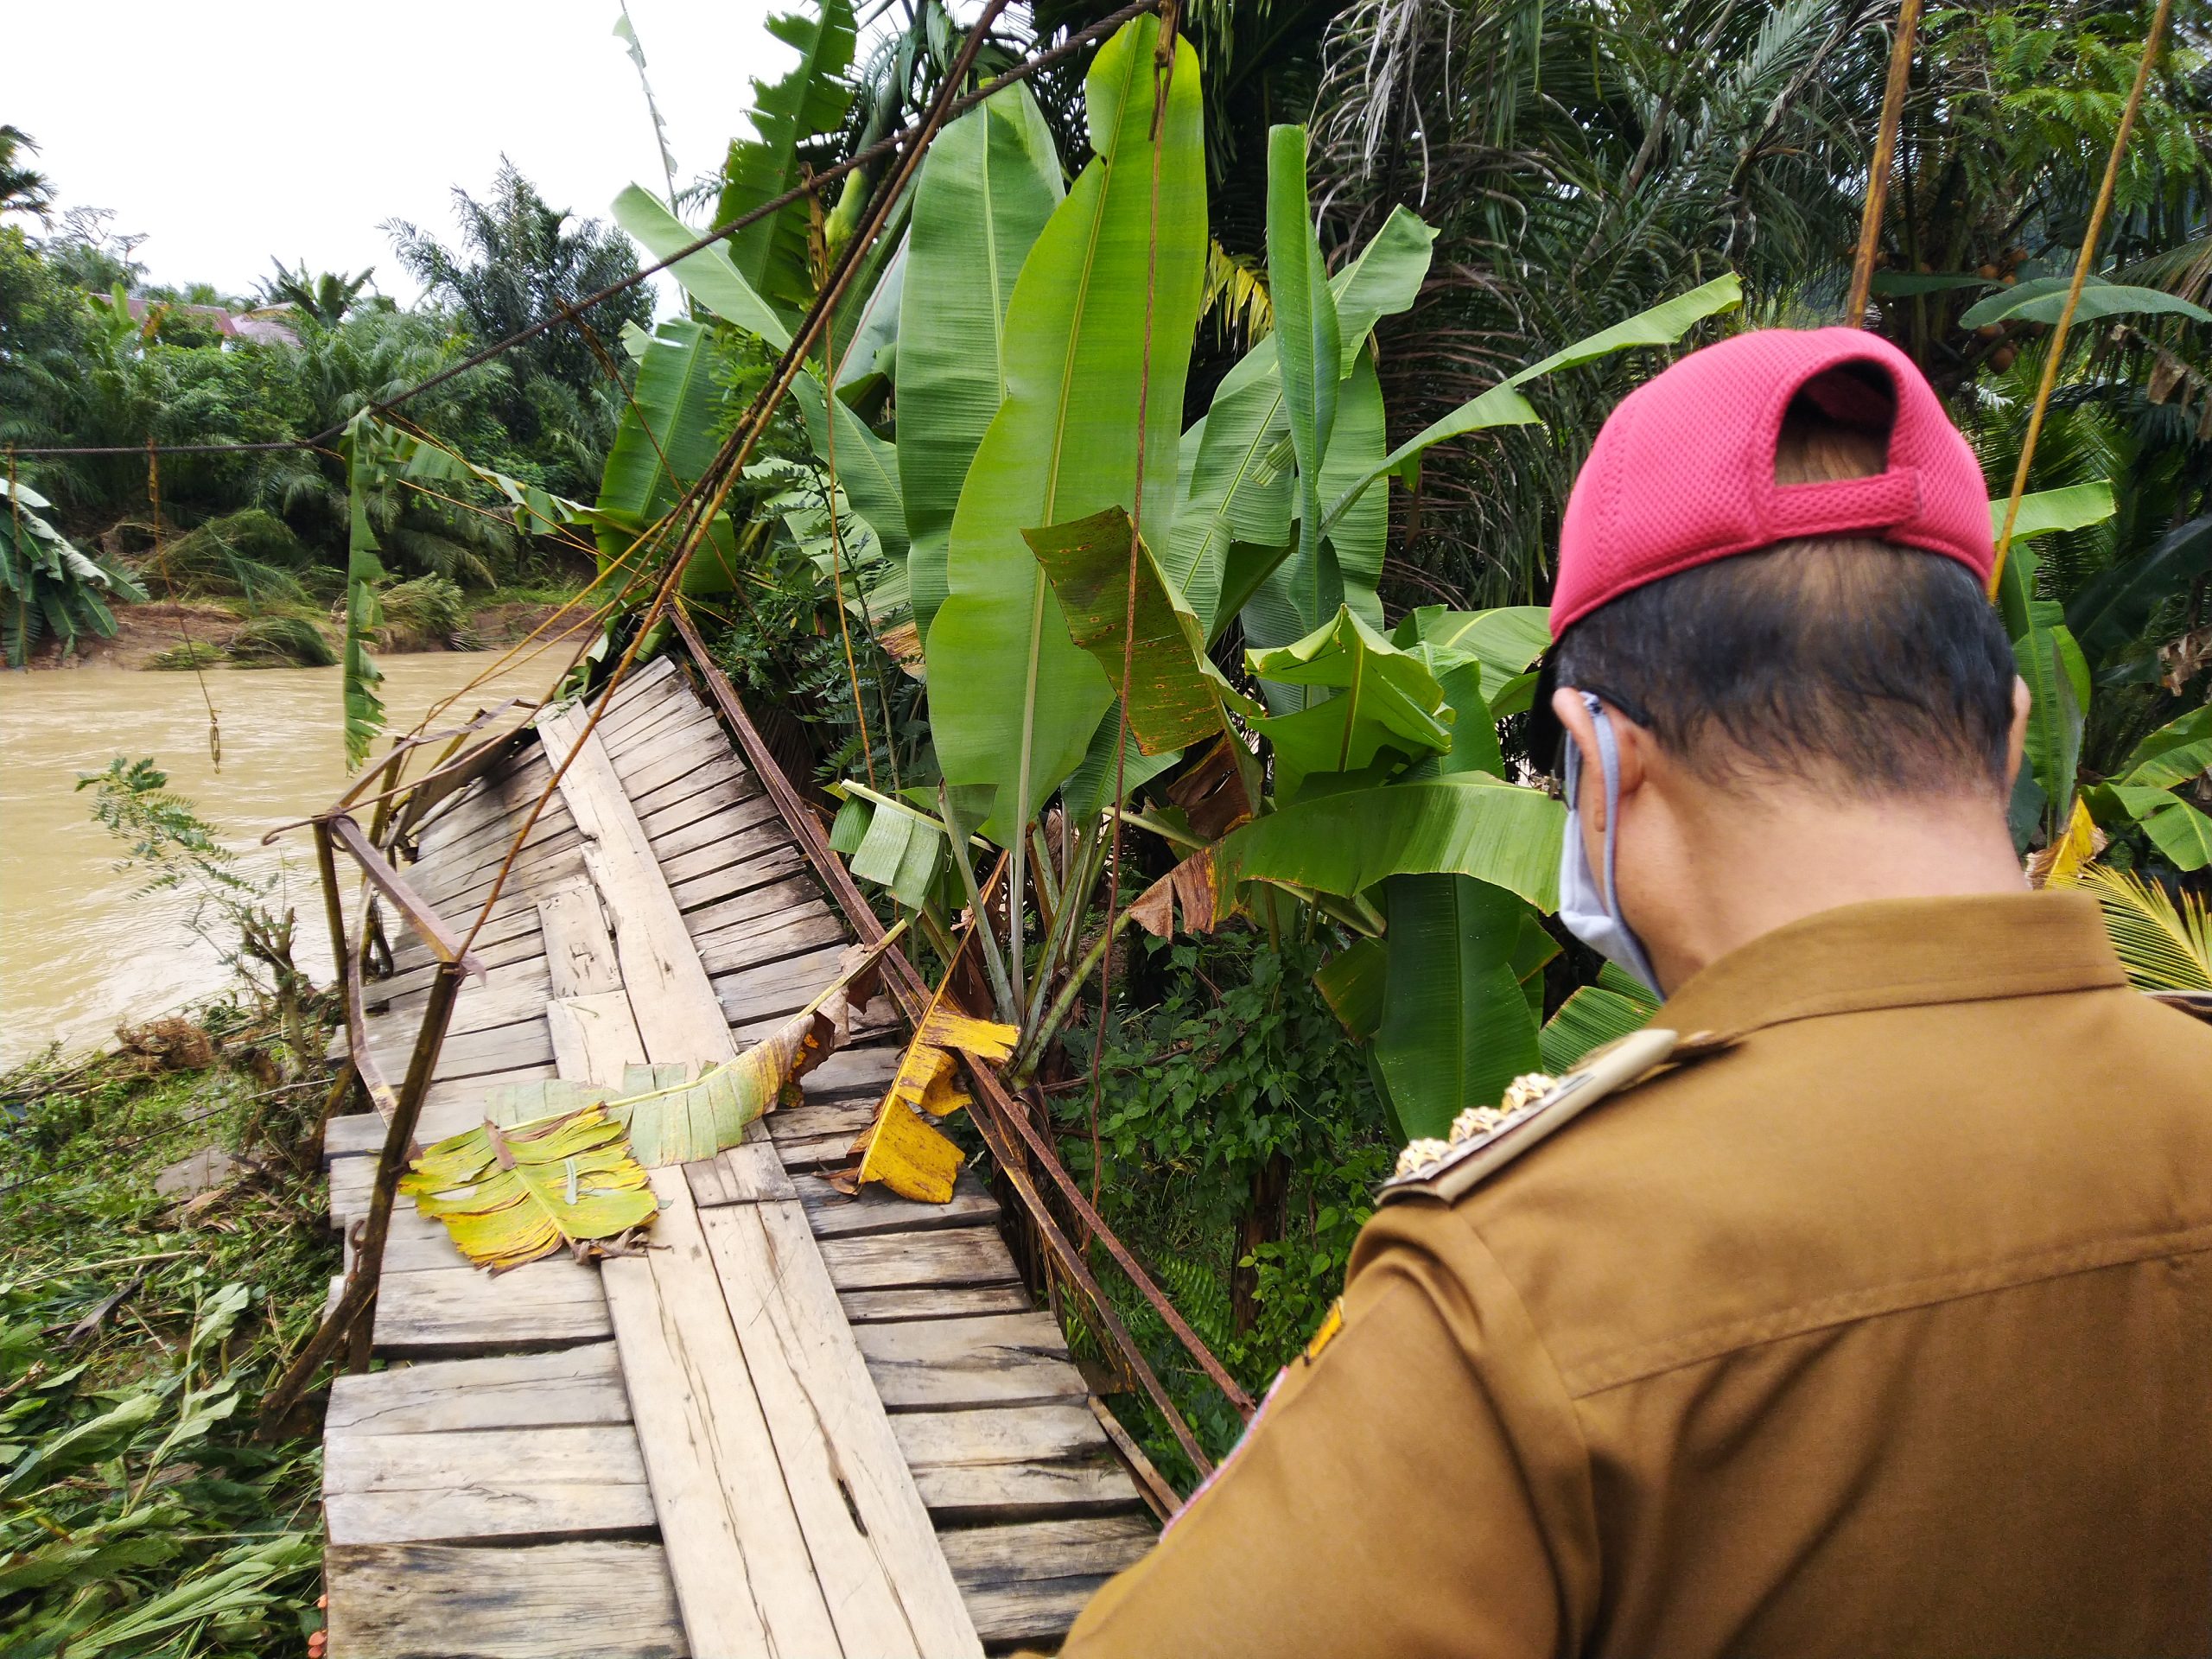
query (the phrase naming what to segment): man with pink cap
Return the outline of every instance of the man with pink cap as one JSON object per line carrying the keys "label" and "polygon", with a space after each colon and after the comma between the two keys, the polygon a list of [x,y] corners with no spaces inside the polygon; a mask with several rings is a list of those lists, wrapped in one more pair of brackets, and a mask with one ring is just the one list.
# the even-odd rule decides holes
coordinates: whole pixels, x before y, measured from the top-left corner
{"label": "man with pink cap", "polygon": [[2212,1031],[2130,990],[2089,898],[2027,890],[2005,820],[2028,710],[2004,631],[1984,595],[1993,561],[1986,493],[1974,456],[1910,361],[1870,334],[1757,331],[1690,354],[1623,402],[1600,433],[1566,511],[1537,753],[1555,753],[1571,812],[1562,855],[1561,920],[1665,998],[1650,1030],[1465,1118],[1455,1141],[1412,1147],[1357,1247],[1340,1310],[1280,1378],[1242,1445],[1144,1560],[1098,1593],[1064,1649],[1071,1656],[1617,1656],[1621,1659],[2212,1656]]}

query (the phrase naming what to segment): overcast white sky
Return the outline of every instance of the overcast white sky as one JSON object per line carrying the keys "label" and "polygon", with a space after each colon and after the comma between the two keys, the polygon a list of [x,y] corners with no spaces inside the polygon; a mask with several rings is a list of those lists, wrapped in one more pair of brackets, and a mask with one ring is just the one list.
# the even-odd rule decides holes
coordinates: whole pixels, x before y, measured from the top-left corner
{"label": "overcast white sky", "polygon": [[[229,292],[247,293],[278,259],[316,270],[376,268],[377,288],[405,300],[416,293],[378,226],[404,218],[452,240],[451,187],[483,195],[504,151],[555,205],[605,219],[613,194],[634,180],[659,191],[663,175],[635,71],[613,29],[617,0],[378,0],[370,7],[289,5],[192,11],[134,0],[10,4],[0,65],[0,118],[34,137],[60,205],[112,207],[115,230],[147,235],[137,255],[156,283],[206,280]],[[762,29],[767,0],[633,0],[629,4],[675,154],[679,183],[718,166],[728,137],[746,127],[750,76],[780,74],[793,55]]]}

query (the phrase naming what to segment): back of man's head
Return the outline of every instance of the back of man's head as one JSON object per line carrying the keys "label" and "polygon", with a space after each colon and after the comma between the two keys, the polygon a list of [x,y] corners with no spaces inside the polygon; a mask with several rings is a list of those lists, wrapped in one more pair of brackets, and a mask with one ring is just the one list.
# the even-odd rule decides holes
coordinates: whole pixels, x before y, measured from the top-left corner
{"label": "back of man's head", "polygon": [[1624,404],[1593,450],[1569,510],[1555,617],[1568,612],[1548,678],[1604,697],[1696,776],[1722,788],[1798,783],[1825,793],[1869,798],[1920,794],[2004,796],[2015,670],[2007,635],[1982,588],[1992,552],[1979,467],[1915,368],[1878,338],[1842,330],[1744,335],[1687,358]]}

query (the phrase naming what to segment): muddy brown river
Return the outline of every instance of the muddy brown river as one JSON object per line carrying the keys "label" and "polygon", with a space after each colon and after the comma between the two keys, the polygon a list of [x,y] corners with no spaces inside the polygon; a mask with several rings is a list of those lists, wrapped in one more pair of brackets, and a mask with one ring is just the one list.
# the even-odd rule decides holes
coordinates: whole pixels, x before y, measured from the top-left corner
{"label": "muddy brown river", "polygon": [[[0,673],[0,1067],[16,1063],[58,1040],[70,1052],[106,1042],[118,1020],[146,1019],[221,990],[228,972],[189,925],[195,901],[181,892],[140,896],[146,877],[114,868],[124,849],[92,819],[92,793],[74,791],[79,773],[102,771],[114,756],[151,757],[239,855],[238,871],[257,881],[273,875],[302,924],[296,957],[320,982],[329,977],[329,950],[311,846],[302,831],[262,849],[263,832],[329,804],[346,787],[337,668],[209,671],[205,681],[221,719],[221,766],[210,760],[207,709],[194,675],[89,666],[73,670]],[[438,652],[380,658],[391,731],[406,730],[431,706],[493,665],[488,655]],[[512,696],[541,696],[552,659],[508,671],[455,705],[449,720]]]}

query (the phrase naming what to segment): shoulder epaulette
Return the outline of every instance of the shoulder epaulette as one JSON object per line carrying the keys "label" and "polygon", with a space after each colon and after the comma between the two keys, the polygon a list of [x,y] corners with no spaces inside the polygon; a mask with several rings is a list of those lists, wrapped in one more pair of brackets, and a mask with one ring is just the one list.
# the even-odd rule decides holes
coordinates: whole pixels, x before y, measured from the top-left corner
{"label": "shoulder epaulette", "polygon": [[1598,1101],[1641,1081],[1671,1061],[1728,1046],[1729,1039],[1699,1032],[1686,1039],[1672,1030],[1645,1028],[1598,1051],[1537,1097],[1505,1112],[1481,1132],[1451,1143],[1416,1143],[1408,1153],[1432,1145],[1437,1154],[1382,1184],[1378,1204],[1418,1197],[1454,1201],[1497,1170],[1557,1132]]}

